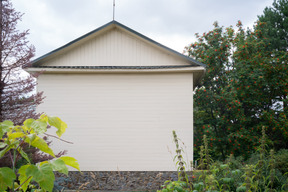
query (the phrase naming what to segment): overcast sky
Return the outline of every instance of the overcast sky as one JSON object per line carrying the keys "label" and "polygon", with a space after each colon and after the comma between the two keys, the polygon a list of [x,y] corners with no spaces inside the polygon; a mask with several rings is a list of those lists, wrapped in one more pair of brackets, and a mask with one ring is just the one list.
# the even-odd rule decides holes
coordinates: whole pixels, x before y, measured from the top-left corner
{"label": "overcast sky", "polygon": [[[221,26],[227,26],[234,25],[240,19],[245,27],[252,26],[257,19],[257,15],[261,15],[265,7],[272,5],[273,0],[116,0],[115,20],[140,33],[170,48],[182,53],[185,46],[189,44],[195,40],[195,33],[202,33],[213,29],[213,25],[214,21],[218,21]],[[24,14],[22,21],[19,25],[19,29],[30,29],[29,41],[36,47],[36,55],[34,59],[43,55],[107,23],[111,21],[113,17],[113,0],[12,0],[15,9]]]}

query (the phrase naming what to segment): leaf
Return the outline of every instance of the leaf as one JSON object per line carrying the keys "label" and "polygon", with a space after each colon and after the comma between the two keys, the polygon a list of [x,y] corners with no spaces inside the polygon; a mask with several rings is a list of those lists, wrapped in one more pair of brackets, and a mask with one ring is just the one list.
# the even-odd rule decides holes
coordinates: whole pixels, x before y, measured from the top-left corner
{"label": "leaf", "polygon": [[22,132],[15,132],[7,135],[9,139],[15,139],[20,137],[24,137],[26,135]]}
{"label": "leaf", "polygon": [[38,168],[37,166],[33,165],[29,165],[26,170],[26,175],[27,177],[31,176],[33,177],[32,179],[38,183],[41,188],[49,192],[52,192],[54,184],[55,177],[53,171],[52,166],[49,164],[44,164]]}
{"label": "leaf", "polygon": [[32,122],[31,127],[35,132],[35,133],[40,134],[45,133],[47,130],[47,124],[44,120],[38,119],[39,120],[34,120],[36,121]]}
{"label": "leaf", "polygon": [[29,144],[30,146],[32,141],[33,141],[33,139],[34,141],[37,135],[35,133],[31,134],[30,134],[26,137],[29,138],[24,140],[27,141],[25,140],[30,141]]}
{"label": "leaf", "polygon": [[67,156],[63,156],[58,159],[62,159],[65,163],[65,164],[70,166],[78,170],[79,171],[80,171],[79,164],[75,158]]}
{"label": "leaf", "polygon": [[27,152],[26,154],[20,146],[17,150],[26,161],[30,164],[31,163],[29,158],[27,154]]}
{"label": "leaf", "polygon": [[0,148],[4,148],[7,144],[3,142],[0,142]]}
{"label": "leaf", "polygon": [[228,167],[228,165],[226,164],[221,164],[220,167],[222,169],[224,169]]}
{"label": "leaf", "polygon": [[178,186],[177,186],[173,189],[176,190],[178,192],[184,192],[183,188]]}
{"label": "leaf", "polygon": [[236,191],[237,192],[243,192],[247,191],[245,186],[241,186],[237,188]]}
{"label": "leaf", "polygon": [[16,181],[16,176],[12,169],[11,169],[7,167],[2,167],[4,168],[0,168],[0,191],[4,191],[8,188],[7,187],[11,188],[14,182],[15,179]]}
{"label": "leaf", "polygon": [[44,120],[47,124],[48,122],[48,116],[46,114],[42,114],[40,117],[40,119]]}
{"label": "leaf", "polygon": [[14,125],[12,121],[5,121],[1,123],[0,124],[0,138],[2,138],[4,134],[10,130],[10,127],[14,127],[12,126]]}
{"label": "leaf", "polygon": [[59,117],[48,117],[48,123],[52,126],[56,127],[58,129],[56,133],[60,138],[62,134],[66,131],[67,125],[66,123],[62,121]]}
{"label": "leaf", "polygon": [[233,180],[230,178],[223,178],[223,182],[226,184],[228,184]]}
{"label": "leaf", "polygon": [[241,170],[237,169],[235,170],[233,170],[232,173],[233,175],[237,175],[241,174]]}
{"label": "leaf", "polygon": [[20,183],[21,186],[22,184],[21,189],[23,189],[23,191],[26,191],[31,180],[32,180],[32,176],[29,178],[26,174],[26,169],[31,165],[23,165],[23,167],[22,165],[18,171]]}
{"label": "leaf", "polygon": [[63,173],[67,175],[68,175],[68,169],[65,163],[62,159],[57,159],[53,161],[50,161],[51,164],[54,171],[59,171],[57,172]]}
{"label": "leaf", "polygon": [[42,161],[42,163],[41,161],[39,165],[42,166],[44,164],[48,164],[50,162],[46,161]]}
{"label": "leaf", "polygon": [[34,119],[28,119],[24,121],[23,125],[27,127],[27,128],[31,128],[32,123],[36,120]]}
{"label": "leaf", "polygon": [[2,158],[12,147],[13,146],[9,145],[7,146],[3,149],[0,151],[0,158]]}
{"label": "leaf", "polygon": [[198,184],[194,184],[194,188],[198,190],[202,189],[200,188],[202,187]]}
{"label": "leaf", "polygon": [[49,147],[44,139],[40,138],[39,136],[35,135],[35,138],[33,135],[34,139],[32,140],[31,141],[29,137],[28,136],[25,140],[26,143],[28,143],[34,147],[35,147],[41,150],[42,152],[47,153],[52,156],[55,157],[55,156],[51,148],[49,148]]}

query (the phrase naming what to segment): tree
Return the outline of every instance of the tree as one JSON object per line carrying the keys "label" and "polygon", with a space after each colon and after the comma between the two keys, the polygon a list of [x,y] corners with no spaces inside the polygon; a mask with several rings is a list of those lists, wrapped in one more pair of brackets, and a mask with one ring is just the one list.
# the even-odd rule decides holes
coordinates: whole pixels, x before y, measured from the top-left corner
{"label": "tree", "polygon": [[[0,80],[0,122],[7,120],[13,121],[14,123],[19,125],[23,123],[25,119],[32,118],[37,119],[39,115],[35,111],[37,105],[41,103],[43,99],[42,94],[35,91],[36,81],[33,76],[24,72],[23,68],[29,66],[31,59],[34,55],[35,50],[34,46],[30,45],[27,39],[29,32],[28,30],[21,32],[17,29],[17,24],[21,19],[22,15],[13,8],[10,0],[1,0],[0,7]],[[26,152],[34,163],[52,158],[47,155],[43,154],[38,149],[32,148],[27,144],[22,146]],[[13,166],[9,164],[10,158],[7,154],[1,158],[0,167],[5,166]],[[58,157],[66,153],[66,150],[56,155]],[[47,138],[43,138],[47,141]],[[21,160],[17,161],[21,163]]]}
{"label": "tree", "polygon": [[36,117],[35,109],[36,105],[40,104],[43,100],[42,93],[34,93],[35,89],[36,81],[31,75],[24,72],[23,68],[29,65],[30,59],[34,56],[35,48],[27,41],[28,30],[21,32],[17,29],[17,24],[21,19],[22,15],[13,8],[10,0],[1,0],[0,17],[1,22],[0,25],[0,77],[0,122],[4,120],[11,120],[17,124],[21,124],[26,118]]}
{"label": "tree", "polygon": [[[263,12],[263,15],[259,16],[258,17],[259,21],[263,23],[264,23],[263,28],[264,28],[263,33],[268,39],[269,45],[270,43],[269,49],[272,53],[274,55],[279,58],[284,58],[287,56],[288,46],[288,0],[274,0],[273,4],[273,7],[266,7]],[[288,109],[287,94],[280,92],[278,96],[280,98],[282,98],[283,102],[284,110],[287,112]],[[285,83],[283,89],[284,91],[285,89]]]}
{"label": "tree", "polygon": [[268,37],[271,44],[268,48],[279,51],[287,51],[288,49],[288,0],[274,0],[273,5],[272,7],[266,7],[263,12],[263,15],[258,16],[259,21],[263,23],[265,23],[265,30],[263,31],[266,37]]}
{"label": "tree", "polygon": [[[214,24],[214,29],[206,33],[201,36],[196,34],[198,41],[185,48],[188,55],[189,56],[207,65],[207,69],[206,74],[201,83],[202,87],[197,87],[194,97],[195,107],[195,113],[194,117],[195,121],[195,129],[194,133],[195,137],[195,149],[197,149],[201,145],[202,137],[205,133],[211,139],[210,135],[212,130],[214,135],[219,143],[210,144],[210,147],[214,147],[213,149],[214,154],[220,155],[225,159],[226,151],[225,147],[228,143],[224,136],[226,133],[220,130],[226,127],[221,127],[220,122],[226,112],[225,103],[232,96],[227,94],[223,97],[225,88],[229,85],[227,73],[230,69],[231,62],[229,62],[231,44],[233,39],[233,28],[228,28],[224,31],[223,27],[219,27],[217,21]],[[217,113],[220,113],[221,117],[217,118]],[[194,155],[198,154],[196,150]],[[218,148],[214,145],[218,145]]]}
{"label": "tree", "polygon": [[209,139],[214,158],[219,159],[225,159],[229,154],[242,155],[246,158],[255,150],[261,136],[261,130],[263,126],[267,129],[268,135],[268,143],[276,149],[288,147],[287,142],[288,135],[287,112],[281,103],[286,102],[286,97],[280,97],[288,94],[287,53],[280,57],[270,50],[269,39],[263,34],[265,23],[258,22],[256,26],[252,29],[244,30],[239,20],[235,31],[232,26],[227,28],[219,27],[217,23],[214,24],[214,29],[202,35],[197,35],[198,41],[185,48],[187,55],[203,63],[207,64],[207,71],[202,83],[202,87],[197,87],[194,94],[195,110],[195,152],[199,151],[203,134],[206,134]]}

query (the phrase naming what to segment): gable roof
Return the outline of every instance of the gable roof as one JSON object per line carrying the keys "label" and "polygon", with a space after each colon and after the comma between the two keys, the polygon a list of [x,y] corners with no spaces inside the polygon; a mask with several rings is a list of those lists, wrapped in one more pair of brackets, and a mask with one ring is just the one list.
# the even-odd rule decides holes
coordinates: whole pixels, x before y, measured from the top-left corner
{"label": "gable roof", "polygon": [[[147,42],[175,56],[186,61],[187,62],[192,66],[197,66],[206,67],[205,65],[195,60],[180,53],[161,44],[147,37],[128,27],[114,20],[110,22],[86,34],[62,46],[38,58],[32,61],[32,66],[30,67],[44,67],[41,64],[50,59],[56,56],[67,49],[72,46],[76,46],[76,45],[81,43],[81,42],[86,40],[93,36],[93,37],[99,34],[105,33],[107,31],[115,27],[124,30],[133,35],[138,37]],[[78,67],[81,68],[81,66]]]}
{"label": "gable roof", "polygon": [[[199,85],[200,81],[204,75],[205,71],[206,65],[199,62],[176,51],[169,48],[145,36],[120,23],[114,20],[78,38],[46,54],[32,61],[31,65],[25,69],[28,72],[57,73],[127,73],[133,73],[170,72],[184,72],[193,73],[193,80],[195,85]],[[114,30],[117,31],[121,31],[125,34],[138,40],[147,45],[153,47],[155,51],[157,50],[165,54],[165,58],[171,61],[170,59],[174,58],[174,60],[168,64],[169,63],[165,63],[155,65],[144,62],[149,65],[145,66],[133,65],[133,62],[126,66],[121,65],[115,66],[113,64],[108,66],[104,63],[101,65],[95,65],[94,61],[91,63],[87,63],[83,65],[79,66],[79,62],[73,64],[69,62],[63,63],[58,61],[59,58],[64,58],[63,56],[88,42],[103,35],[105,35]],[[57,65],[53,64],[51,66],[51,61],[57,61]],[[124,56],[129,58],[130,53]],[[77,59],[81,59],[74,55]],[[122,62],[121,64],[127,64]]]}

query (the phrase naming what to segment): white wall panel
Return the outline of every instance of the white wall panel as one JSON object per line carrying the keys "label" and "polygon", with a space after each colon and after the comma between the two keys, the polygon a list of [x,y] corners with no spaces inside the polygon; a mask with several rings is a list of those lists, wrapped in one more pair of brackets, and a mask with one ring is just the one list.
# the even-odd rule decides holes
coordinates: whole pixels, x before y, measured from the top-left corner
{"label": "white wall panel", "polygon": [[[193,146],[193,78],[191,73],[160,73],[158,74],[41,74],[38,80],[38,90],[43,91],[46,98],[43,104],[38,107],[38,112],[44,112],[49,115],[58,116],[68,124],[67,133],[63,134],[63,139],[73,141],[73,145],[57,141],[53,141],[53,148],[57,150],[62,149],[67,149],[69,155],[79,159],[81,170],[110,171],[163,171],[176,170],[171,155],[168,151],[167,147],[174,152],[175,148],[172,139],[172,130],[176,130],[179,136],[185,143],[187,147],[186,151],[191,161]],[[116,40],[121,33],[109,34]],[[131,41],[131,46],[137,46],[137,42]],[[100,41],[105,41],[103,37]],[[121,38],[130,38],[124,36]],[[143,54],[147,54],[144,50]]]}
{"label": "white wall panel", "polygon": [[114,28],[106,33],[105,33],[95,37],[84,43],[69,50],[54,58],[45,62],[44,66],[113,66],[137,66],[170,65],[185,65],[189,64],[189,63],[169,54],[154,46],[152,46],[146,42],[119,29]]}

